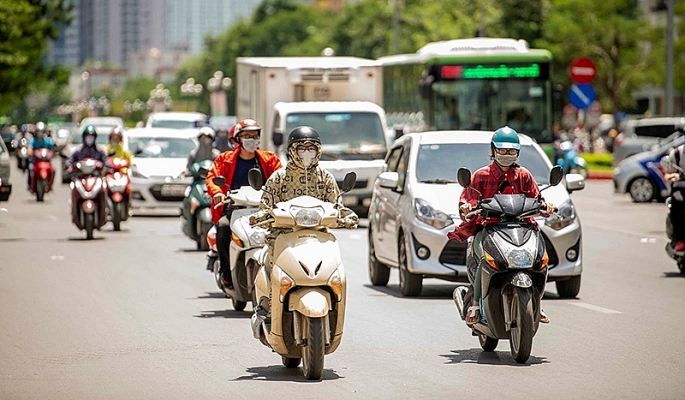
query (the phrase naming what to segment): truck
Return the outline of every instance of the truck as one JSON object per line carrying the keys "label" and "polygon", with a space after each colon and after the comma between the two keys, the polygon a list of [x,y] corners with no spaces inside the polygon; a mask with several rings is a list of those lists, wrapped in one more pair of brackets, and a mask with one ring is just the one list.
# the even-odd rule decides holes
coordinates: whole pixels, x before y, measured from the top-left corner
{"label": "truck", "polygon": [[343,203],[357,212],[361,216],[365,216],[370,203],[374,180],[384,166],[384,159],[391,144],[392,134],[388,129],[384,110],[378,105],[382,103],[382,70],[376,61],[354,57],[241,57],[237,59],[236,78],[237,82],[236,115],[238,120],[249,118],[256,119],[262,128],[260,148],[273,151],[286,163],[284,140],[295,126],[306,125],[313,127],[321,136],[323,145],[320,166],[332,172],[340,183],[347,172],[354,171],[357,175],[357,182],[353,190],[343,196]]}

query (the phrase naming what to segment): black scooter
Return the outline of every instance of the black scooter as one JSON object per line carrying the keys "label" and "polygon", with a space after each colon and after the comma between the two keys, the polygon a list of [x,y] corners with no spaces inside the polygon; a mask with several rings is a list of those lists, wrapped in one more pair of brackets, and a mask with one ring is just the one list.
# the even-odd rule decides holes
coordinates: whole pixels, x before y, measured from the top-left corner
{"label": "black scooter", "polygon": [[[482,269],[481,276],[482,285],[481,320],[471,327],[474,335],[479,337],[481,347],[486,351],[494,351],[500,339],[509,339],[513,358],[519,363],[526,363],[530,356],[533,339],[539,325],[541,302],[547,277],[547,265],[548,259],[542,234],[537,226],[523,220],[539,214],[542,206],[541,198],[528,198],[522,194],[497,194],[492,198],[484,199],[480,193],[478,205],[464,217],[467,221],[476,216],[493,221],[483,227],[483,259],[478,260],[473,249],[472,238],[467,249],[467,261],[468,277],[473,286],[479,261]],[[454,290],[454,299],[462,319],[466,319],[467,311],[473,300],[473,289],[461,286]],[[460,168],[458,172],[458,182],[467,190],[476,190],[470,186],[471,174],[468,169]],[[563,177],[562,167],[556,166],[550,171],[550,185],[543,189],[558,185]]]}
{"label": "black scooter", "polygon": [[[669,257],[676,261],[679,270],[681,274],[685,274],[685,251],[675,251],[676,240],[674,240],[673,227],[670,217],[670,213],[672,212],[672,207],[673,197],[677,196],[681,197],[685,195],[685,190],[672,191],[670,195],[665,202],[668,208],[669,212],[666,217],[666,233],[669,240],[665,247],[665,251]],[[672,163],[670,156],[666,155],[661,160],[661,165],[664,170],[669,170],[672,168],[676,169],[682,178],[685,173],[685,171],[677,165]],[[685,198],[681,198],[676,200],[683,202]]]}

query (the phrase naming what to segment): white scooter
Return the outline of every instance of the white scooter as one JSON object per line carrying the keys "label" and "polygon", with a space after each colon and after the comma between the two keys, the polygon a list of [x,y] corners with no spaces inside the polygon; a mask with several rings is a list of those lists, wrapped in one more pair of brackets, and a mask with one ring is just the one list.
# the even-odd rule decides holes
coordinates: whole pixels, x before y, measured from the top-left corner
{"label": "white scooter", "polygon": [[[272,258],[267,258],[268,248],[264,248],[258,257],[261,265],[255,281],[255,296],[259,304],[251,320],[254,337],[279,354],[285,367],[296,368],[302,359],[304,374],[307,379],[321,379],[324,366],[324,355],[334,352],[341,342],[346,304],[346,279],[340,249],[335,235],[326,229],[340,226],[339,213],[340,205],[324,202],[311,196],[300,196],[289,201],[277,203],[269,212],[270,219],[263,223],[270,223],[272,228],[289,228],[293,231],[282,233],[275,239]],[[262,188],[262,175],[257,171],[250,171],[248,178],[252,188]],[[342,187],[342,193],[349,191],[355,183],[356,175],[352,172],[346,175]],[[264,265],[270,261],[270,268]]]}
{"label": "white scooter", "polygon": [[[213,271],[217,285],[232,302],[234,310],[243,311],[246,307],[248,301],[253,301],[253,308],[257,305],[253,297],[254,281],[259,267],[254,254],[264,246],[265,228],[250,225],[249,217],[258,210],[262,194],[262,190],[256,190],[249,186],[244,186],[238,189],[228,192],[224,205],[233,208],[230,223],[232,235],[229,254],[231,275],[233,284],[232,289],[223,285],[219,269],[220,265],[218,255],[214,262]],[[225,178],[217,177],[212,180],[216,185],[221,186],[225,184]]]}

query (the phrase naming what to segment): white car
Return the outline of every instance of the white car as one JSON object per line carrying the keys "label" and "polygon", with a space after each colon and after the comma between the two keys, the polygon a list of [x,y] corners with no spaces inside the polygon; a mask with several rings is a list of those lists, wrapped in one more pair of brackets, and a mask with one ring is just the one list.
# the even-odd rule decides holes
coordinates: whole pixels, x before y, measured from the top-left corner
{"label": "white car", "polygon": [[209,119],[207,115],[195,112],[158,112],[150,115],[147,120],[145,127],[149,128],[154,127],[176,129],[186,129],[199,128],[208,125]]}
{"label": "white car", "polygon": [[[461,223],[458,210],[459,197],[463,189],[457,182],[457,170],[464,166],[472,172],[491,163],[488,154],[493,132],[475,131],[439,131],[407,134],[396,140],[387,155],[384,170],[376,180],[368,217],[369,221],[369,274],[372,285],[383,286],[387,284],[391,267],[399,268],[401,293],[407,297],[421,294],[423,278],[437,278],[467,283],[466,254],[466,243],[448,239],[446,235]],[[584,188],[585,179],[577,174],[567,174],[565,183],[542,191],[543,198],[559,207],[558,216],[536,218],[542,230],[549,258],[548,281],[555,281],[559,296],[565,298],[576,297],[580,289],[582,266],[581,225],[569,193]],[[547,185],[552,165],[543,150],[527,136],[520,134],[521,146],[519,162],[531,172],[539,185]]]}
{"label": "white car", "polygon": [[131,205],[134,213],[145,211],[159,210],[178,214],[191,178],[181,176],[186,167],[188,157],[191,151],[197,147],[197,141],[194,130],[181,130],[165,128],[135,128],[127,131],[124,140],[124,146],[134,154],[134,158],[130,171],[132,187],[132,200]]}

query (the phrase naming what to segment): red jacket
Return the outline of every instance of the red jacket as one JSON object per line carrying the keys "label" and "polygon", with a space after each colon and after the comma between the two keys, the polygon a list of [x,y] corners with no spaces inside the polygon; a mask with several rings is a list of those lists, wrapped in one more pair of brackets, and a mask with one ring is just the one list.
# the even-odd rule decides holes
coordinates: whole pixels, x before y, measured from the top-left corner
{"label": "red jacket", "polygon": [[[216,158],[211,169],[208,173],[206,179],[207,192],[212,199],[212,220],[216,224],[223,214],[223,205],[215,209],[213,199],[214,195],[218,193],[228,194],[236,166],[236,161],[240,153],[240,147],[234,151],[226,151]],[[268,179],[274,172],[282,167],[280,160],[274,153],[268,151],[256,150],[255,154],[259,161],[261,169],[264,175],[264,180]],[[223,176],[226,180],[226,185],[220,187],[214,184],[211,180],[217,176]]]}

